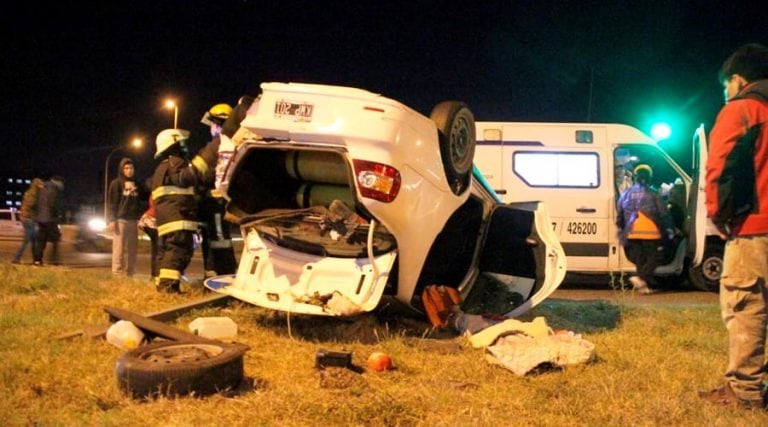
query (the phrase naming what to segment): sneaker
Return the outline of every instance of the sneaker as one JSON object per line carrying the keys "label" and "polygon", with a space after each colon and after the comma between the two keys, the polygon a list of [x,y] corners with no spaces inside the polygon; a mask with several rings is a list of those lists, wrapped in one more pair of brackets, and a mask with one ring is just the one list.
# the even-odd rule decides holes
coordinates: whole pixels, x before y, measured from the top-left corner
{"label": "sneaker", "polygon": [[34,261],[33,264],[33,266],[40,267],[38,266],[42,266],[42,262],[40,261]]}
{"label": "sneaker", "polygon": [[698,396],[707,402],[723,406],[729,406],[752,410],[766,410],[765,400],[761,398],[759,399],[747,400],[739,398],[732,389],[728,383],[724,385],[709,391],[699,391]]}
{"label": "sneaker", "polygon": [[647,284],[645,280],[644,280],[638,276],[633,276],[628,279],[633,286],[634,290],[640,294],[645,295],[651,294],[655,292],[655,290],[651,289]]}

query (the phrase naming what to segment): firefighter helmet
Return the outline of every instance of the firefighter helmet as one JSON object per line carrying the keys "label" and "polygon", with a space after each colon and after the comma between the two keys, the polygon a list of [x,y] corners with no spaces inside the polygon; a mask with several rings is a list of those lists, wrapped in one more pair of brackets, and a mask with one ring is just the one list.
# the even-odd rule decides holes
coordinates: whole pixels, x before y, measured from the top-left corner
{"label": "firefighter helmet", "polygon": [[157,135],[156,142],[156,153],[154,157],[157,159],[161,154],[174,145],[183,141],[189,138],[190,132],[182,129],[167,129],[162,131]]}
{"label": "firefighter helmet", "polygon": [[217,126],[222,126],[226,119],[232,114],[233,108],[229,105],[224,103],[220,103],[213,106],[206,112],[200,122],[208,126],[219,125]]}

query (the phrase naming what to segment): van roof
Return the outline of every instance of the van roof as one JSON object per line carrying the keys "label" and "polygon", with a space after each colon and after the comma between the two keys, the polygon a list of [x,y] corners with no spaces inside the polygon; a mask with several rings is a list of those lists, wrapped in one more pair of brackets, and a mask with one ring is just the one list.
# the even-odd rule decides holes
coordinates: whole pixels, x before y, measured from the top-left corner
{"label": "van roof", "polygon": [[628,125],[612,123],[570,123],[548,122],[491,122],[477,121],[476,125],[477,131],[477,139],[479,143],[491,144],[495,141],[514,142],[524,142],[529,145],[537,142],[545,146],[560,146],[564,147],[583,146],[590,146],[594,147],[605,146],[609,141],[613,144],[619,143],[658,144],[655,140],[638,129]]}

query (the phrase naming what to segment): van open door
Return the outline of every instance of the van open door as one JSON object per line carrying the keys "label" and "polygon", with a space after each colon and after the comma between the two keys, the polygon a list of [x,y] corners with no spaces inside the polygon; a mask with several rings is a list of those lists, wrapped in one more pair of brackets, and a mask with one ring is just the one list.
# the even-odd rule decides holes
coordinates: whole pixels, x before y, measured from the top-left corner
{"label": "van open door", "polygon": [[693,180],[689,197],[689,214],[691,215],[688,245],[688,255],[690,259],[688,274],[690,282],[695,288],[712,292],[719,292],[719,281],[723,267],[723,261],[724,241],[715,235],[715,227],[707,217],[705,201],[706,165],[708,154],[707,138],[702,124],[696,130],[693,137],[693,171],[692,176]]}
{"label": "van open door", "polygon": [[707,217],[705,201],[705,182],[706,164],[708,153],[706,135],[703,124],[696,129],[693,136],[692,151],[692,176],[693,180],[689,197],[689,203],[691,218],[691,229],[689,233],[689,248],[688,252],[691,257],[691,265],[696,266],[701,264],[704,253],[706,235]]}

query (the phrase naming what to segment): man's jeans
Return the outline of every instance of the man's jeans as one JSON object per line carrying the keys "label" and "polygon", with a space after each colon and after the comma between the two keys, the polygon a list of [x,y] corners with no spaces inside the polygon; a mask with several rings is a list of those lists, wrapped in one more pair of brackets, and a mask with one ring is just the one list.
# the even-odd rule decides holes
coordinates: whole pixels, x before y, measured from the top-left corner
{"label": "man's jeans", "polygon": [[724,376],[726,381],[739,398],[746,400],[757,400],[762,398],[761,392],[765,366],[766,329],[768,317],[768,289],[765,284],[768,277],[768,236],[736,237],[725,245],[724,266],[720,287],[721,314],[728,332],[729,350],[728,365]]}
{"label": "man's jeans", "polygon": [[112,272],[132,276],[135,274],[137,252],[138,234],[137,220],[125,220],[119,219],[116,224],[118,228],[118,232],[113,235]]}
{"label": "man's jeans", "polygon": [[14,258],[14,262],[20,262],[24,252],[28,244],[31,244],[31,249],[34,258],[34,255],[37,243],[36,241],[37,227],[37,223],[32,219],[23,219],[24,236],[23,241]]}

